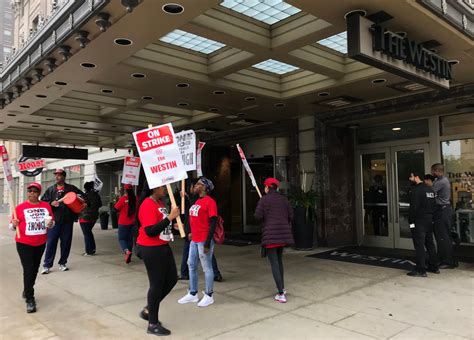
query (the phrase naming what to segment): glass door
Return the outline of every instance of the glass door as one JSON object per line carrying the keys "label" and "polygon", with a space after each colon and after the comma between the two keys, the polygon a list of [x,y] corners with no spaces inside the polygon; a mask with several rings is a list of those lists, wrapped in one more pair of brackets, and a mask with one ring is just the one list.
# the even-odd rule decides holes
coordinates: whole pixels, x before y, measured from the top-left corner
{"label": "glass door", "polygon": [[362,207],[361,220],[363,238],[362,243],[369,246],[412,249],[413,247],[408,221],[409,201],[409,195],[411,188],[411,184],[409,180],[410,173],[414,171],[422,175],[429,169],[428,150],[428,144],[418,144],[414,145],[365,150],[360,152],[360,181],[362,193],[360,206]]}

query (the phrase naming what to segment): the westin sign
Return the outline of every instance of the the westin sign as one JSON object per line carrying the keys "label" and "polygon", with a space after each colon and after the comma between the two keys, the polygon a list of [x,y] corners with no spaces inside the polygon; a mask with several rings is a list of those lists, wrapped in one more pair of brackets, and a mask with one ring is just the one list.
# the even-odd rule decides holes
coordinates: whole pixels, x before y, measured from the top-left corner
{"label": "the westin sign", "polygon": [[348,56],[351,58],[430,87],[441,89],[449,89],[450,80],[452,77],[452,66],[448,60],[425,48],[421,44],[386,30],[385,28],[357,14],[354,14],[347,17],[348,51]]}

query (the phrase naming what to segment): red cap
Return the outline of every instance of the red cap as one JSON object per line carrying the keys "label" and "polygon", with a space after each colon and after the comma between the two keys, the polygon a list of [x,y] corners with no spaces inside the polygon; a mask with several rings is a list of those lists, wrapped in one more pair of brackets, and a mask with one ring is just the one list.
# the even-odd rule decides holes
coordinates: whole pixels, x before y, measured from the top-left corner
{"label": "red cap", "polygon": [[39,183],[35,182],[31,183],[29,183],[27,187],[27,189],[31,188],[32,187],[37,188],[40,192],[42,191],[42,187]]}
{"label": "red cap", "polygon": [[125,190],[133,189],[133,186],[130,184],[125,184],[124,187]]}
{"label": "red cap", "polygon": [[66,174],[65,170],[61,168],[57,168],[54,172],[54,174],[56,174],[60,173],[65,175]]}
{"label": "red cap", "polygon": [[273,184],[277,186],[279,186],[279,181],[277,179],[273,178],[267,178],[264,182],[264,186],[271,186]]}

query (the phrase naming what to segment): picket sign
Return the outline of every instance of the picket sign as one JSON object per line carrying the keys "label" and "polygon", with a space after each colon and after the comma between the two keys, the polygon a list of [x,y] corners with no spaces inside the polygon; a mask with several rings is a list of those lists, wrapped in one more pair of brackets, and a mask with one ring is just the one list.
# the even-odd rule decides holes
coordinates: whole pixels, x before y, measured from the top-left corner
{"label": "picket sign", "polygon": [[203,176],[201,162],[201,158],[202,150],[204,147],[206,143],[204,142],[200,142],[198,143],[197,156],[197,176],[199,177]]}
{"label": "picket sign", "polygon": [[95,191],[100,192],[103,186],[103,183],[98,176],[96,172],[94,175],[94,190],[97,190]]}
{"label": "picket sign", "polygon": [[[1,144],[0,149],[1,154],[4,172],[4,177],[5,177],[9,193],[9,203],[12,214],[14,219],[17,220],[18,218],[17,219],[16,209],[13,197],[13,178],[12,174],[11,167],[7,150],[5,146]],[[20,238],[20,232],[18,226],[16,229],[17,237]]]}
{"label": "picket sign", "polygon": [[[170,184],[187,178],[187,173],[184,167],[183,161],[176,142],[176,138],[173,130],[172,123],[166,124],[154,127],[150,123],[146,129],[132,133],[138,150],[147,180],[150,189],[165,185],[173,208],[177,206]],[[185,238],[185,231],[179,214],[176,219],[181,238]]]}
{"label": "picket sign", "polygon": [[[184,130],[176,134],[177,141],[179,149],[183,158],[183,161],[186,171],[191,171],[196,170],[196,136],[194,130]],[[181,214],[185,214],[185,181],[183,178],[181,181]]]}
{"label": "picket sign", "polygon": [[139,182],[140,164],[141,164],[140,159],[139,157],[125,156],[124,159],[123,172],[121,183],[124,184],[128,184],[132,185],[137,186]]}
{"label": "picket sign", "polygon": [[242,149],[239,144],[236,144],[238,151],[245,169],[246,169],[247,173],[251,180],[252,186],[254,186],[255,187],[260,198],[262,197],[261,193],[255,179],[251,169],[247,161],[244,153]]}

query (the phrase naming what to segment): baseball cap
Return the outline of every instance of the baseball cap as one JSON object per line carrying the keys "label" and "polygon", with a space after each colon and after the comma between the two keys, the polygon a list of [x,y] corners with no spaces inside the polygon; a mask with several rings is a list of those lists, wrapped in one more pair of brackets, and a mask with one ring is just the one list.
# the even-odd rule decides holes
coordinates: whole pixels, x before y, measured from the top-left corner
{"label": "baseball cap", "polygon": [[125,184],[124,187],[125,190],[133,189],[133,186],[130,184]]}
{"label": "baseball cap", "polygon": [[64,176],[66,175],[66,171],[65,170],[61,168],[57,168],[54,172],[54,174],[56,174],[60,173],[64,175]]}
{"label": "baseball cap", "polygon": [[277,179],[273,178],[267,178],[264,182],[264,186],[271,186],[273,184],[277,186],[279,186],[279,181]]}
{"label": "baseball cap", "polygon": [[42,187],[39,183],[35,182],[31,183],[29,183],[27,187],[28,190],[30,188],[33,187],[37,189],[41,192],[42,191]]}

